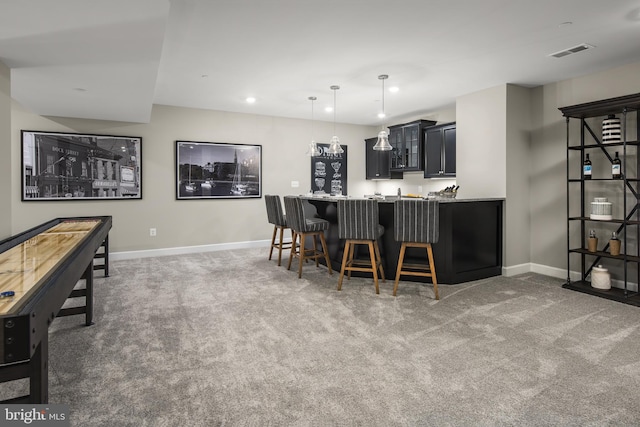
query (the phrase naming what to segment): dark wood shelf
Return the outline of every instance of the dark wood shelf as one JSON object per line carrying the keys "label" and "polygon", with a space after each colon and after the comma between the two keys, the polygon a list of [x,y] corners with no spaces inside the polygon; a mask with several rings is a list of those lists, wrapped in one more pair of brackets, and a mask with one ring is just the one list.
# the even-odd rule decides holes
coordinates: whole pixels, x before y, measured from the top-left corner
{"label": "dark wood shelf", "polygon": [[617,147],[621,147],[625,145],[630,146],[640,146],[640,141],[627,141],[626,143],[622,142],[613,142],[594,144],[576,145],[569,146],[568,149],[572,150],[591,149],[596,148]]}
{"label": "dark wood shelf", "polygon": [[636,220],[631,220],[623,221],[622,219],[602,220],[596,219],[592,219],[589,217],[569,217],[568,220],[571,221],[589,221],[607,223],[615,223],[622,224],[624,221],[626,224],[635,225],[640,225],[640,221]]}
{"label": "dark wood shelf", "polygon": [[615,301],[632,305],[640,308],[640,296],[637,292],[627,291],[617,288],[612,288],[608,290],[597,289],[592,287],[590,282],[586,281],[571,281],[562,285],[563,288],[569,289]]}
{"label": "dark wood shelf", "polygon": [[[570,252],[591,255],[595,257],[601,257],[611,259],[617,259],[625,262],[625,255],[621,254],[622,255],[612,255],[608,252],[600,251],[592,252],[582,248],[575,248],[569,250]],[[626,255],[626,261],[631,262],[636,262],[640,263],[640,256]]]}
{"label": "dark wood shelf", "polygon": [[[603,178],[593,178],[589,179],[573,178],[574,179],[569,179],[568,182],[581,182],[597,181],[604,182],[602,181],[620,182],[624,182],[624,180],[623,179]],[[640,178],[627,178],[626,181],[633,182],[640,182]]]}
{"label": "dark wood shelf", "polygon": [[635,94],[586,103],[560,108],[559,108],[564,117],[583,118],[605,116],[612,114],[619,114],[625,109],[631,111],[640,109],[640,92],[639,94]]}
{"label": "dark wood shelf", "polygon": [[[559,109],[566,119],[567,179],[567,268],[571,270],[573,260],[578,256],[580,262],[581,278],[585,279],[593,267],[602,261],[616,264],[624,270],[623,288],[629,288],[628,268],[640,269],[640,248],[625,246],[626,254],[612,255],[604,250],[591,252],[585,248],[585,239],[583,234],[579,248],[571,248],[572,234],[575,242],[575,221],[579,221],[581,233],[585,233],[586,226],[603,229],[611,228],[605,224],[615,224],[618,228],[617,232],[628,235],[631,227],[634,234],[640,231],[637,227],[640,223],[640,173],[640,116],[640,93],[564,107]],[[597,194],[610,193],[619,200],[625,212],[619,212],[616,218],[608,220],[591,218],[585,209],[589,204],[587,198],[594,188],[600,188]],[[604,290],[592,288],[590,282],[583,280],[573,282],[569,279],[562,287],[569,289],[612,300],[640,307],[640,296],[638,292],[615,288]],[[613,152],[619,156],[625,172],[623,179],[614,179],[608,174],[601,178],[584,179],[583,172],[577,174],[576,161],[584,169],[583,159],[578,158],[592,154],[598,163],[602,165],[614,164]],[[620,122],[620,141],[608,142],[600,140],[605,138],[604,134],[598,134],[595,121],[585,119],[604,119],[611,115],[618,115]],[[580,123],[579,143],[574,135],[570,140],[570,119],[579,119]],[[572,210],[572,194],[580,200],[579,216],[569,216]],[[583,183],[594,180],[600,183],[593,187]],[[617,181],[621,184],[605,184]],[[608,249],[608,244],[601,248]]]}

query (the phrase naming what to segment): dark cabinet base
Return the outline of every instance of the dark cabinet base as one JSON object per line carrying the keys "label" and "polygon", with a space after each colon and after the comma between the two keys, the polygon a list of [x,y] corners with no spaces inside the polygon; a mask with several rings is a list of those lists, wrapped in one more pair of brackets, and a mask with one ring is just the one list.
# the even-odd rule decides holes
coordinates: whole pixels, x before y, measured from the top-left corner
{"label": "dark cabinet base", "polygon": [[[455,284],[502,275],[502,200],[486,200],[488,201],[452,202],[440,204],[440,235],[439,242],[433,245],[438,284]],[[385,227],[385,232],[379,242],[387,280],[394,280],[401,244],[394,239],[393,203],[380,201],[379,206],[380,224]],[[336,201],[309,199],[309,203],[316,208],[317,216],[329,220],[331,227],[325,234],[333,270],[340,270],[344,245],[344,241],[338,238]],[[411,248],[407,251],[406,262],[412,263],[417,261],[426,262],[426,250]],[[402,280],[429,282],[427,278],[403,276]],[[369,257],[365,250],[361,257]]]}

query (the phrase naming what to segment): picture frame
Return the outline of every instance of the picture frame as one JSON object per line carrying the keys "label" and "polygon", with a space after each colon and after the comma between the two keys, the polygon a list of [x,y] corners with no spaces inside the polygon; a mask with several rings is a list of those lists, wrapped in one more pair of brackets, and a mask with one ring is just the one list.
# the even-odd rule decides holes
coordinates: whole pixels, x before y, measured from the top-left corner
{"label": "picture frame", "polygon": [[142,137],[21,130],[21,197],[22,201],[111,200],[142,200]]}
{"label": "picture frame", "polygon": [[177,140],[175,146],[175,156],[176,200],[205,199],[228,199],[261,198],[262,193],[261,165],[262,161],[262,145],[257,145]]}
{"label": "picture frame", "polygon": [[318,143],[317,146],[320,152],[318,156],[311,157],[311,193],[318,195],[347,196],[347,155],[348,147],[342,144],[343,153],[337,154],[328,153],[330,144]]}

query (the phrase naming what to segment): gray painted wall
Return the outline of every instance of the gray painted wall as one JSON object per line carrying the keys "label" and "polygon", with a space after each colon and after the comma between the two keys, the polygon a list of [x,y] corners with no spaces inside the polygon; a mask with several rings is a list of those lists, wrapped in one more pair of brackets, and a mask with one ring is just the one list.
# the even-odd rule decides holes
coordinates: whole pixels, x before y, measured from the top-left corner
{"label": "gray painted wall", "polygon": [[547,274],[566,275],[567,262],[566,227],[566,130],[565,120],[557,108],[593,101],[636,93],[640,92],[640,63],[635,63],[598,73],[554,83],[533,89],[533,103],[532,116],[534,121],[532,135],[530,188],[531,242],[531,262],[534,268]]}
{"label": "gray painted wall", "polygon": [[11,139],[11,107],[10,84],[10,69],[0,62],[0,201],[0,239],[11,236],[11,208],[13,200],[11,196],[11,184],[13,176],[11,165],[12,158],[11,155],[12,148]]}
{"label": "gray painted wall", "polygon": [[[27,111],[14,103],[12,122],[12,146],[20,147],[20,130],[65,131],[142,137],[142,174],[143,200],[108,201],[20,202],[20,183],[15,179],[12,184],[10,200],[14,200],[12,230],[14,234],[56,217],[80,215],[113,215],[113,228],[110,235],[111,251],[116,252],[255,241],[270,239],[272,229],[266,221],[264,199],[206,200],[175,200],[175,140],[185,140],[253,144],[262,144],[262,166],[263,194],[306,194],[310,188],[310,158],[305,155],[311,136],[311,121],[154,105],[150,124],[119,123],[77,119],[42,117]],[[336,129],[342,143],[348,146],[348,194],[361,195],[373,192],[374,184],[364,179],[364,138],[375,133],[370,127],[338,124]],[[328,142],[333,133],[333,122],[316,122],[314,126],[315,140]],[[16,148],[11,157],[11,176],[20,176],[20,149]],[[157,229],[157,237],[150,237],[148,230],[153,227]],[[300,186],[292,189],[291,181],[298,181]]]}

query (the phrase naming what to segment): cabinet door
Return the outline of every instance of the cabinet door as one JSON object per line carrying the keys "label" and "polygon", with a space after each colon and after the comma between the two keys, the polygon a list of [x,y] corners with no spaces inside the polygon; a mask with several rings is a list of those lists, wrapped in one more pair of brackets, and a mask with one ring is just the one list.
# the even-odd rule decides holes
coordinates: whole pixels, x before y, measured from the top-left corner
{"label": "cabinet door", "polygon": [[373,147],[377,142],[377,138],[370,138],[365,140],[366,144],[366,179],[383,179],[391,177],[389,169],[390,165],[390,157],[391,153],[388,151],[374,151]]}
{"label": "cabinet door", "polygon": [[373,146],[377,143],[377,137],[375,138],[370,138],[365,140],[366,144],[366,179],[402,179],[403,175],[402,172],[393,172],[390,170],[391,158],[391,151],[377,151],[373,150]]}
{"label": "cabinet door", "polygon": [[456,124],[449,124],[428,128],[424,131],[425,145],[425,171],[424,178],[445,177],[455,177],[456,173]]}
{"label": "cabinet door", "polygon": [[389,139],[390,145],[394,148],[391,151],[391,170],[404,170],[405,165],[406,163],[404,159],[404,151],[403,132],[401,127],[396,129],[390,129]]}
{"label": "cabinet door", "polygon": [[442,176],[443,171],[442,167],[443,161],[442,162],[443,145],[444,145],[442,129],[440,128],[436,128],[434,129],[427,129],[425,132],[425,170],[424,177],[426,178]]}
{"label": "cabinet door", "polygon": [[405,170],[410,171],[417,171],[422,170],[422,162],[421,129],[419,125],[404,127],[404,147],[406,155],[406,163]]}
{"label": "cabinet door", "polygon": [[455,176],[456,172],[456,129],[455,125],[450,127],[446,127],[442,129],[443,133],[443,174],[447,176]]}

